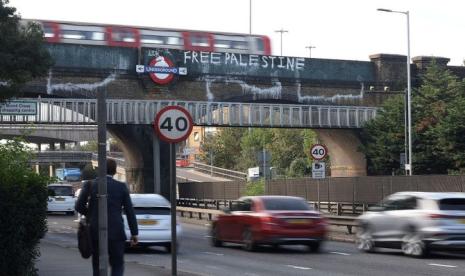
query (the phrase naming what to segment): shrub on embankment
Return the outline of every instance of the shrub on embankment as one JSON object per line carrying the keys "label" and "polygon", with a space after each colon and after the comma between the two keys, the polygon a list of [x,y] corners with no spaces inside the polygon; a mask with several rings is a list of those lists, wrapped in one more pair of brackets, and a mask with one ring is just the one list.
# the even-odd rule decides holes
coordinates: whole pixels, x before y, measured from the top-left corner
{"label": "shrub on embankment", "polygon": [[31,157],[31,152],[18,140],[0,144],[0,275],[13,275],[17,276],[30,275],[38,275],[35,266],[35,262],[40,254],[39,247],[39,242],[46,232],[46,222],[47,200],[48,195],[47,188],[48,178],[36,174],[31,168],[29,161]]}

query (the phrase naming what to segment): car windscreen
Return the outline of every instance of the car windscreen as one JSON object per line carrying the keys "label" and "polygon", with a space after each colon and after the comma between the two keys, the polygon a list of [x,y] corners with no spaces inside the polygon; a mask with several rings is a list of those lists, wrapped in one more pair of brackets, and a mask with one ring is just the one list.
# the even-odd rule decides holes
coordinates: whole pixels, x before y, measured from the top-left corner
{"label": "car windscreen", "polygon": [[68,186],[49,186],[48,188],[50,197],[51,196],[74,196],[72,187]]}
{"label": "car windscreen", "polygon": [[448,199],[443,199],[439,201],[439,206],[440,210],[452,210],[465,211],[465,198],[446,198]]}
{"label": "car windscreen", "polygon": [[134,207],[135,214],[138,215],[170,215],[170,208],[168,207]]}
{"label": "car windscreen", "polygon": [[264,208],[267,210],[276,210],[274,211],[281,210],[312,210],[310,206],[303,200],[298,199],[280,198],[264,198],[263,200]]}

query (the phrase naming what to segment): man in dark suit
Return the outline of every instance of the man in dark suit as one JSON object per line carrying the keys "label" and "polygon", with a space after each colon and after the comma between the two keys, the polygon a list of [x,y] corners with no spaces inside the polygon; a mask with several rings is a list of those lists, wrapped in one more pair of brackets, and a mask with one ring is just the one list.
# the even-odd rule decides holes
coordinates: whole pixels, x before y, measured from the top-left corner
{"label": "man in dark suit", "polygon": [[[107,201],[108,223],[108,250],[112,276],[122,276],[124,272],[124,258],[125,242],[127,238],[124,229],[124,224],[122,216],[122,208],[124,208],[131,234],[131,246],[137,244],[138,227],[136,218],[130,197],[129,191],[125,183],[113,179],[113,176],[116,172],[116,162],[112,159],[107,159]],[[85,183],[76,202],[75,207],[76,211],[84,215],[89,219],[93,246],[92,255],[93,275],[98,276],[99,272],[98,224],[98,180],[94,180]]]}

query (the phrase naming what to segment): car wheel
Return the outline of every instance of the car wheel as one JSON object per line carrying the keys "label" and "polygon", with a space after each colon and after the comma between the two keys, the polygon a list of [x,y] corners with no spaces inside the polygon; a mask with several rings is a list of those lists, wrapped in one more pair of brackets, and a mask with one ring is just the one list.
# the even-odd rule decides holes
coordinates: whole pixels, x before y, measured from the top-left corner
{"label": "car wheel", "polygon": [[314,252],[315,253],[320,251],[321,247],[321,241],[317,241],[319,242],[313,242],[307,245],[310,252]]}
{"label": "car wheel", "polygon": [[212,226],[211,231],[211,241],[213,246],[217,247],[221,247],[223,244],[223,242],[219,239],[218,238],[218,231],[217,226]]}
{"label": "car wheel", "polygon": [[253,239],[253,235],[250,229],[248,228],[246,228],[243,232],[243,236],[242,234],[243,240],[243,248],[248,251],[254,251],[257,249],[257,245]]}
{"label": "car wheel", "polygon": [[402,248],[401,246],[402,251],[405,255],[420,258],[426,257],[428,255],[429,251],[425,243],[423,242],[421,234],[420,234],[412,229],[403,237],[402,242]]}
{"label": "car wheel", "polygon": [[357,232],[356,240],[357,248],[362,251],[371,253],[375,251],[375,245],[372,234],[372,231],[368,225],[362,225]]}

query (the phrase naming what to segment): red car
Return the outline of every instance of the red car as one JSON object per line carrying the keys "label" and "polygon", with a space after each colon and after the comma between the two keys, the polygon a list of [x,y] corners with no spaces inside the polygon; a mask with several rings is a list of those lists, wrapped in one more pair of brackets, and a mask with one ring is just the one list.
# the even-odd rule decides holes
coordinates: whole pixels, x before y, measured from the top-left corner
{"label": "red car", "polygon": [[283,244],[298,244],[307,245],[310,251],[314,252],[318,251],[325,238],[327,231],[327,224],[325,220],[318,211],[314,210],[303,198],[287,196],[248,196],[241,198],[237,201],[233,203],[231,208],[224,208],[225,213],[218,216],[212,223],[211,230],[212,244],[217,247],[222,246],[224,242],[241,243],[246,250],[253,251],[261,244],[266,244],[276,246]]}

